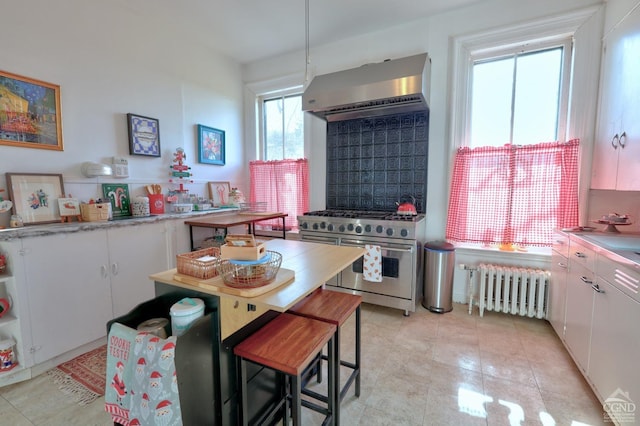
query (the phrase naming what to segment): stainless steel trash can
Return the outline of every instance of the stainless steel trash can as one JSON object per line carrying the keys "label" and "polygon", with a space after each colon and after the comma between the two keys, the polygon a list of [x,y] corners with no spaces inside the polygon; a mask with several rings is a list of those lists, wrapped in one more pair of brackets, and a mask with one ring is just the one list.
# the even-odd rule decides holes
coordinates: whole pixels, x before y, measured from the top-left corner
{"label": "stainless steel trash can", "polygon": [[455,249],[452,244],[442,241],[433,241],[424,244],[424,263],[425,267],[424,278],[423,298],[422,305],[427,309],[436,313],[444,313],[453,310],[452,301],[453,281],[455,258]]}

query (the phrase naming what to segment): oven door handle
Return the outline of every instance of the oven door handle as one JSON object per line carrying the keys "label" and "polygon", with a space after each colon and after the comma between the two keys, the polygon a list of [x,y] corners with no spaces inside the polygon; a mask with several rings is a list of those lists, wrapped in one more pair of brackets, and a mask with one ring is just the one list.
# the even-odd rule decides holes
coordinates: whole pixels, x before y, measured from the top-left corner
{"label": "oven door handle", "polygon": [[[394,248],[387,245],[379,245],[381,249],[393,252],[398,252],[413,253],[414,251],[413,246],[406,248]],[[340,245],[345,246],[349,246],[353,247],[364,248],[365,243],[360,241],[355,241],[353,242],[342,240]]]}
{"label": "oven door handle", "polygon": [[335,238],[318,237],[308,236],[303,236],[300,241],[307,241],[323,243],[328,243],[332,245],[338,245],[338,240]]}

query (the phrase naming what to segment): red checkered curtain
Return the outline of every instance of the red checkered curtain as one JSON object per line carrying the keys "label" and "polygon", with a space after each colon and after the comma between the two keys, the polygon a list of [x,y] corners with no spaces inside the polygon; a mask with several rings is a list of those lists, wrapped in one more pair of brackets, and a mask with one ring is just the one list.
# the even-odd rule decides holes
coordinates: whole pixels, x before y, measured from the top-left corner
{"label": "red checkered curtain", "polygon": [[502,147],[461,148],[456,152],[447,221],[446,238],[461,242],[515,244],[531,246],[551,246],[553,229],[576,226],[578,222],[578,170],[579,140],[575,139],[565,143],[555,142],[523,146],[506,145]]}
{"label": "red checkered curtain", "polygon": [[[309,210],[309,176],[307,159],[300,159],[296,160],[250,161],[250,203],[265,202],[267,211],[288,213],[285,219],[285,228],[290,229],[297,229],[297,216]],[[269,227],[274,230],[282,227],[282,219],[275,219],[268,221],[263,221],[258,224],[261,228]]]}

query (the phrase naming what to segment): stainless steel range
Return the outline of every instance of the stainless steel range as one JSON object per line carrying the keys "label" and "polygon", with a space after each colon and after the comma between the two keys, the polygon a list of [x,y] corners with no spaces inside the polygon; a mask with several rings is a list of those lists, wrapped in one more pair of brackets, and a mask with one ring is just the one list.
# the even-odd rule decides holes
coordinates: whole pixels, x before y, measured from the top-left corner
{"label": "stainless steel range", "polygon": [[363,279],[363,257],[350,266],[326,284],[338,290],[361,295],[364,302],[376,304],[404,310],[405,315],[415,311],[416,294],[422,275],[421,239],[425,230],[425,217],[422,213],[415,216],[399,215],[394,212],[376,211],[326,210],[308,212],[298,218],[301,240],[336,245],[364,247],[367,245],[375,245],[380,247],[382,252],[382,282],[371,282]]}

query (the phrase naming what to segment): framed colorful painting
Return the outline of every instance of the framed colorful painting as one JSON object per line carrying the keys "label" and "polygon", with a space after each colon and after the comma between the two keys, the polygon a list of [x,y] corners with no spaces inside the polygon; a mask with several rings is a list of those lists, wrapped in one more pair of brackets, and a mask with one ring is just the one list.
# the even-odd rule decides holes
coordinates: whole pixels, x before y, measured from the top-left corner
{"label": "framed colorful painting", "polygon": [[112,209],[112,218],[115,219],[130,217],[132,215],[130,209],[130,199],[128,185],[126,184],[102,184],[103,196],[110,201]]}
{"label": "framed colorful painting", "polygon": [[221,130],[201,125],[197,125],[198,133],[198,161],[205,164],[224,165],[225,163],[225,132]]}
{"label": "framed colorful painting", "polygon": [[156,157],[161,157],[160,144],[159,120],[134,114],[128,113],[127,115],[130,155],[136,155]]}
{"label": "framed colorful painting", "polygon": [[0,70],[0,144],[22,147],[63,151],[61,110],[60,101],[60,86],[21,76]]}
{"label": "framed colorful painting", "polygon": [[61,174],[12,173],[6,173],[7,187],[9,191],[9,196],[13,203],[13,213],[19,215],[25,225],[32,225],[59,222],[61,219],[57,199],[65,196],[64,195],[63,179]]}

